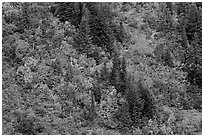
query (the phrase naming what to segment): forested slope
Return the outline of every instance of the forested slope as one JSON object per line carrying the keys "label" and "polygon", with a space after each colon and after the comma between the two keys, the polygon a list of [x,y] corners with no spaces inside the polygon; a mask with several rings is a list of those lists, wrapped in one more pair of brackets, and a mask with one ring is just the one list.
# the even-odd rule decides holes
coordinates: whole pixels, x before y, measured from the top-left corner
{"label": "forested slope", "polygon": [[2,134],[11,135],[121,135],[183,135],[202,134],[202,3],[178,3],[174,2],[158,3],[128,3],[124,2],[118,3],[93,3],[89,2],[51,3],[27,3],[7,2],[2,4],[2,129]]}

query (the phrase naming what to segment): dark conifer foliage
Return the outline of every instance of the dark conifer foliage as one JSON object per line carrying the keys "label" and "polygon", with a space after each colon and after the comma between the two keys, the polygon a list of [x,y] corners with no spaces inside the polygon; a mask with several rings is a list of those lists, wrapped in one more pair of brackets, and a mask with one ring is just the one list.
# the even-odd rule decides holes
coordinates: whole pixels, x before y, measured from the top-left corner
{"label": "dark conifer foliage", "polygon": [[80,29],[83,20],[82,19],[85,13],[84,10],[86,6],[86,10],[88,10],[90,14],[87,16],[89,16],[87,20],[88,24],[89,24],[89,28],[86,28],[89,30],[89,34],[94,45],[98,45],[96,46],[101,47],[107,52],[112,52],[114,39],[116,38],[118,41],[122,43],[125,32],[122,30],[123,28],[122,24],[118,24],[118,25],[113,22],[113,18],[115,13],[112,12],[109,5],[111,3],[91,3],[93,2],[81,3],[68,2],[64,3],[56,3],[56,7],[51,7],[51,10],[54,14],[54,16],[58,17],[60,21],[64,22],[66,21],[70,21],[75,27]]}
{"label": "dark conifer foliage", "polygon": [[145,117],[145,118],[149,119],[153,119],[156,114],[156,110],[154,96],[152,96],[151,91],[150,91],[145,87],[143,87],[142,82],[142,80],[136,81],[136,77],[135,79],[134,76],[130,75],[128,75],[126,79],[126,94],[125,92],[126,99],[128,103],[129,111],[129,113],[131,117],[132,122],[137,124],[141,122],[140,120]]}
{"label": "dark conifer foliage", "polygon": [[[54,12],[54,16],[58,17],[60,21],[65,22],[65,21],[69,21],[78,28],[81,22],[82,16],[83,16],[82,11],[83,4],[82,3],[66,2],[59,2],[55,4],[57,5],[51,8]],[[53,10],[54,8],[57,10]]]}

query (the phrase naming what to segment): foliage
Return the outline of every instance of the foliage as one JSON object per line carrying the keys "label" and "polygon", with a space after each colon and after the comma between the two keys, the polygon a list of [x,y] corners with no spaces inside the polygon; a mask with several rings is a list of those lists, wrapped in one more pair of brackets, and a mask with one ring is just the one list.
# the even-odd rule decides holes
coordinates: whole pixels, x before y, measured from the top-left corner
{"label": "foliage", "polygon": [[[76,45],[74,46],[80,46],[79,51],[82,51],[86,53],[91,57],[92,57],[96,60],[98,65],[99,58],[101,57],[97,57],[100,55],[100,51],[98,51],[97,47],[101,47],[104,51],[109,52],[111,55],[113,48],[112,44],[113,46],[114,39],[116,39],[121,42],[123,42],[125,38],[124,38],[126,34],[124,30],[123,32],[123,27],[121,24],[120,26],[118,21],[114,21],[114,17],[119,15],[117,15],[117,13],[111,10],[111,3],[88,3],[90,2],[84,3],[75,3],[72,2],[68,3],[56,3],[55,8],[56,6],[55,16],[59,17],[60,20],[64,22],[69,21],[79,29],[79,34],[75,38]],[[87,46],[89,47],[87,50]]]}
{"label": "foliage", "polygon": [[[173,3],[172,8],[166,3],[64,3],[41,3],[11,2],[13,3],[2,3],[2,120],[3,134],[10,135],[103,135],[138,134],[170,135],[179,134],[200,134],[202,129],[202,112],[201,82],[200,78],[202,65],[201,60],[201,17],[200,12],[202,8],[193,3],[187,3],[183,5],[179,3]],[[180,17],[183,13],[187,19],[186,32],[190,47],[185,49],[182,45],[183,35]],[[188,29],[193,26],[193,30]],[[191,20],[192,16],[196,18]]]}

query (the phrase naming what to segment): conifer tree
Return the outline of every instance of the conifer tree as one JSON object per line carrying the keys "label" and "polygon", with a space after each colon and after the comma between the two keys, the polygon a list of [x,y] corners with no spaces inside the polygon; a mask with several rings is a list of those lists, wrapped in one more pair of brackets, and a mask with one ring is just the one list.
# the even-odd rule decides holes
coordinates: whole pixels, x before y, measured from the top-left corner
{"label": "conifer tree", "polygon": [[90,52],[91,45],[92,47],[92,42],[90,34],[89,19],[89,15],[90,17],[89,11],[86,7],[84,3],[83,8],[83,16],[81,20],[81,22],[79,28],[79,35],[78,33],[77,37],[75,41],[76,41],[76,46],[80,52],[85,53],[92,52],[91,50]]}

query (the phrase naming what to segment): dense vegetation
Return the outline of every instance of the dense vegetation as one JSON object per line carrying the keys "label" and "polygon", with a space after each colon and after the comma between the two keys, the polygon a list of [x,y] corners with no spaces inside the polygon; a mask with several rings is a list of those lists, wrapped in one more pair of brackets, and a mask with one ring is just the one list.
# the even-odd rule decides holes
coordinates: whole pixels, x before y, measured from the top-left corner
{"label": "dense vegetation", "polygon": [[89,2],[69,3],[26,3],[8,2],[2,4],[2,120],[3,134],[10,135],[66,135],[70,134],[77,135],[120,135],[124,134],[137,135],[176,135],[202,134],[202,3],[178,3],[174,2],[158,3],[93,3]]}

